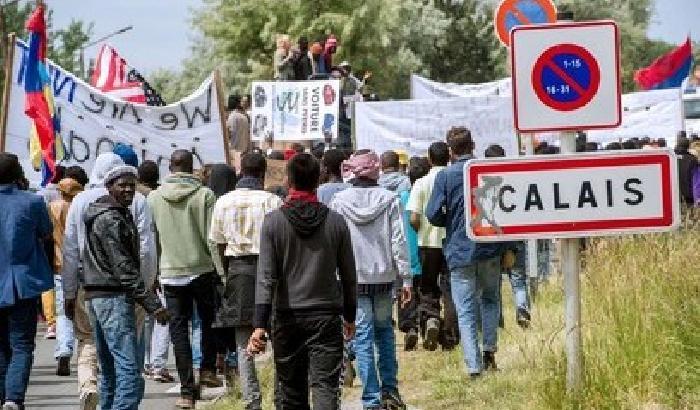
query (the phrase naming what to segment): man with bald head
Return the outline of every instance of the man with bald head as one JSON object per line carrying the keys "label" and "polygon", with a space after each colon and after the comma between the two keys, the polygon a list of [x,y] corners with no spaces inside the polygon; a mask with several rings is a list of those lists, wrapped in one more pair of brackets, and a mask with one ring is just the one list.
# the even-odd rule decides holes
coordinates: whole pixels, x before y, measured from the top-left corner
{"label": "man with bald head", "polygon": [[171,173],[157,190],[151,192],[147,199],[153,214],[159,238],[161,252],[159,258],[160,282],[163,286],[167,308],[172,318],[169,325],[181,387],[181,396],[176,403],[177,408],[192,409],[199,394],[199,386],[195,386],[189,331],[189,323],[194,303],[202,322],[201,350],[203,359],[200,368],[200,384],[209,387],[220,385],[215,372],[215,344],[211,326],[215,312],[216,286],[219,282],[212,255],[217,253],[210,245],[208,239],[212,213],[216,198],[215,194],[193,175],[193,154],[185,150],[177,150],[171,155],[170,164]]}

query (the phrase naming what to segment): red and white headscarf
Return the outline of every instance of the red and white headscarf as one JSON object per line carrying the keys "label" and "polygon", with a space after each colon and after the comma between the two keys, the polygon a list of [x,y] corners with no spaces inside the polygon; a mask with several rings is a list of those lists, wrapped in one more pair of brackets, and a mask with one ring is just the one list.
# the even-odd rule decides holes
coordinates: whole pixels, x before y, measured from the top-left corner
{"label": "red and white headscarf", "polygon": [[380,167],[380,160],[377,154],[373,151],[361,154],[354,154],[347,160],[342,163],[341,168],[342,175],[345,180],[351,180],[357,178],[365,178],[375,180],[379,179]]}

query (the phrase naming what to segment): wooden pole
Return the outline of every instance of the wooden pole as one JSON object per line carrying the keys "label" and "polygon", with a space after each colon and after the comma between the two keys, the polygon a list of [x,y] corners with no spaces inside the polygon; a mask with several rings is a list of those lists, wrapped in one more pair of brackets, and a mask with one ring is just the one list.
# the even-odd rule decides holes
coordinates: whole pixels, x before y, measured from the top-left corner
{"label": "wooden pole", "polygon": [[228,165],[233,166],[232,161],[229,142],[230,138],[228,128],[226,124],[226,112],[223,91],[223,85],[219,69],[214,70],[214,85],[216,90],[222,133],[225,152],[225,158]]}
{"label": "wooden pole", "polygon": [[7,38],[8,39],[3,38],[2,41],[7,41],[6,50],[4,72],[5,80],[2,95],[2,109],[0,115],[0,153],[5,151],[9,105],[10,94],[13,81],[13,65],[15,45],[15,33],[10,33]]}

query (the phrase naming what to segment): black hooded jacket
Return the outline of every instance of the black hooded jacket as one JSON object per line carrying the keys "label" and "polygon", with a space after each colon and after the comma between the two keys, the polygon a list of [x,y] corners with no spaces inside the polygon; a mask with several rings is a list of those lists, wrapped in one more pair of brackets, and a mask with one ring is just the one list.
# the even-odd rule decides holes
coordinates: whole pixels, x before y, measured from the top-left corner
{"label": "black hooded jacket", "polygon": [[138,303],[142,305],[147,312],[152,313],[162,307],[160,300],[153,292],[146,289],[143,278],[140,272],[139,243],[138,231],[129,209],[122,206],[109,196],[104,196],[88,206],[85,217],[86,231],[85,247],[83,251],[83,286],[85,290],[87,299],[125,294],[131,297]]}
{"label": "black hooded jacket", "polygon": [[357,282],[354,257],[349,230],[342,216],[328,209],[324,204],[299,201],[288,202],[281,208],[266,214],[262,229],[256,288],[256,310],[253,326],[266,327],[274,304],[275,311],[284,312],[323,314],[342,314],[346,322],[354,322],[357,300]]}

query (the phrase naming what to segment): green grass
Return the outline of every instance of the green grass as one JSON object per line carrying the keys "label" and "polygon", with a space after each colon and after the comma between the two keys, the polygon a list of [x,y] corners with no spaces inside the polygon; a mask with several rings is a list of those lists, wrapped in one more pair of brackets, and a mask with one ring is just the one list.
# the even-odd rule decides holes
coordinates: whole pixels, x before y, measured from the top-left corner
{"label": "green grass", "polygon": [[[498,363],[501,370],[476,381],[470,381],[465,375],[461,351],[400,353],[400,388],[405,400],[412,406],[422,409],[458,410],[467,409],[635,409],[651,410],[672,409],[700,409],[700,225],[687,223],[683,230],[668,234],[639,235],[620,238],[591,240],[583,258],[582,295],[585,385],[578,395],[567,395],[565,385],[566,362],[563,351],[563,290],[559,279],[553,278],[548,285],[541,288],[534,307],[532,328],[524,331],[515,325],[509,285],[505,280],[503,290],[506,327],[500,331]],[[266,409],[272,408],[272,366],[268,363],[261,370]],[[211,407],[216,410],[244,408],[238,399],[230,397]],[[361,388],[355,387],[344,391],[345,400],[357,400]]]}

